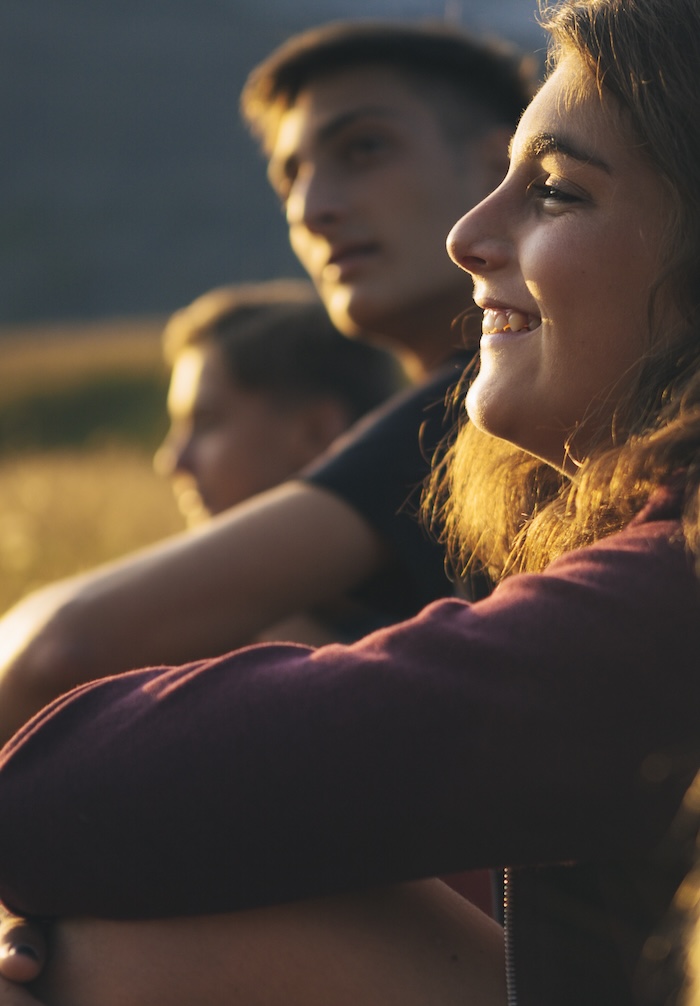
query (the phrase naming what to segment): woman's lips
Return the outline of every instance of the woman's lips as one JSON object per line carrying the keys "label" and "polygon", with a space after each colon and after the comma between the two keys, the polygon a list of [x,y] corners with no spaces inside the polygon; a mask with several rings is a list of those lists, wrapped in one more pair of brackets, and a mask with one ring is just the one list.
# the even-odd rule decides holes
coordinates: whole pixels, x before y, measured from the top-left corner
{"label": "woman's lips", "polygon": [[486,335],[491,335],[506,332],[516,332],[532,331],[538,327],[542,321],[538,318],[515,309],[485,309],[483,314],[482,333]]}

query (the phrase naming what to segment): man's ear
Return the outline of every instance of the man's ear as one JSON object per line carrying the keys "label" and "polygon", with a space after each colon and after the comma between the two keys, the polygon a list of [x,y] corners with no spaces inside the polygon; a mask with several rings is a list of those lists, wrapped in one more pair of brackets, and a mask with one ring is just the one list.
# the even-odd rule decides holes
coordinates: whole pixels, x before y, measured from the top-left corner
{"label": "man's ear", "polygon": [[347,407],[337,399],[332,397],[322,397],[305,403],[297,408],[293,417],[290,421],[290,434],[294,437],[300,457],[306,456],[302,464],[308,463],[321,453],[338,437],[347,430],[351,422]]}

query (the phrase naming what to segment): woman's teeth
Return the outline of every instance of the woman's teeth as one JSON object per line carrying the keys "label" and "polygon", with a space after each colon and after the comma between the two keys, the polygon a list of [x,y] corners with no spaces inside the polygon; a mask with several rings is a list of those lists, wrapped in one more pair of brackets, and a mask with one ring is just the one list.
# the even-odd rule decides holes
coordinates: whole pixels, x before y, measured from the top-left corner
{"label": "woman's teeth", "polygon": [[517,332],[535,329],[539,324],[539,320],[531,317],[517,310],[501,310],[485,309],[483,315],[482,334],[491,334],[508,331]]}

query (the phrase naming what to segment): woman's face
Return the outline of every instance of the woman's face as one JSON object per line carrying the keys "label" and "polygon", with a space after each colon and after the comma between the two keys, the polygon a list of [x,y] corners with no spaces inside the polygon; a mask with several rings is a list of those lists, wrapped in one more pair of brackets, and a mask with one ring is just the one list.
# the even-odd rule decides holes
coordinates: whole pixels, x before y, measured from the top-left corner
{"label": "woman's face", "polygon": [[[650,286],[657,274],[666,200],[660,179],[636,149],[612,98],[599,96],[591,76],[575,56],[563,61],[526,110],[513,139],[510,168],[501,186],[455,225],[447,240],[451,258],[474,277],[474,299],[484,313],[479,373],[467,395],[467,410],[473,422],[488,433],[510,441],[564,470],[575,471],[575,461],[584,456],[590,436],[610,425],[616,404],[636,379],[641,356],[649,344],[648,304]],[[573,100],[570,88],[578,84],[579,92]]]}

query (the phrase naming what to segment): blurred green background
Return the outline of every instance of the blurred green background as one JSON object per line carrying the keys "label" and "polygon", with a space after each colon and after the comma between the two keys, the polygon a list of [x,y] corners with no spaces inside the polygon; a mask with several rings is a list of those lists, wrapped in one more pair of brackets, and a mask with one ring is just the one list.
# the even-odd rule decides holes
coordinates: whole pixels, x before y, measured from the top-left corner
{"label": "blurred green background", "polygon": [[185,525],[177,510],[168,484],[153,473],[152,456],[166,429],[165,405],[167,370],[161,356],[160,339],[164,318],[129,319],[123,321],[22,327],[0,329],[0,581],[0,611],[4,610],[30,589],[55,578],[86,569],[181,529]]}

